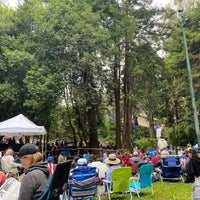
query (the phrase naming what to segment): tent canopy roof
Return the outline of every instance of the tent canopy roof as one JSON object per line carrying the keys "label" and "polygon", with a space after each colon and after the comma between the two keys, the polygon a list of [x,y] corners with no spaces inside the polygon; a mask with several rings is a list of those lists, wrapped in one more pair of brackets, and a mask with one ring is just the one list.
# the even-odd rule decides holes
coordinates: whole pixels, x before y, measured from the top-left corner
{"label": "tent canopy roof", "polygon": [[0,123],[0,135],[2,136],[6,136],[10,137],[15,136],[20,136],[31,135],[29,136],[36,135],[44,135],[46,134],[46,130],[45,130],[44,126],[39,126],[34,123],[25,117],[24,115],[20,114],[14,117],[4,121]]}

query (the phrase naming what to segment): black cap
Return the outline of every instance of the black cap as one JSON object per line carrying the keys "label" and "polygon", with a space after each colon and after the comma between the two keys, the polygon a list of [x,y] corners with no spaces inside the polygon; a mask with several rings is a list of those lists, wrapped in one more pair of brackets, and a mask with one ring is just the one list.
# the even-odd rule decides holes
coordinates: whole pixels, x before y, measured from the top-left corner
{"label": "black cap", "polygon": [[190,148],[188,151],[188,152],[193,154],[197,153],[197,150],[194,148]]}
{"label": "black cap", "polygon": [[18,156],[21,157],[26,155],[30,155],[35,153],[39,151],[39,149],[36,145],[31,143],[28,143],[24,145],[19,149],[19,153]]}

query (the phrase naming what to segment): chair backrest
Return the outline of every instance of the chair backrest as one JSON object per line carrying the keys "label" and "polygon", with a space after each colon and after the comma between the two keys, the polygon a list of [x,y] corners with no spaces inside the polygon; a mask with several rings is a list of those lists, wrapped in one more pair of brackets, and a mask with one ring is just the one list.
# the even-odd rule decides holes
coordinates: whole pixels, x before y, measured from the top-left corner
{"label": "chair backrest", "polygon": [[113,169],[111,177],[113,184],[113,192],[118,192],[129,191],[129,184],[130,184],[129,180],[132,175],[132,168],[130,167],[120,167],[122,168],[117,168]]}
{"label": "chair backrest", "polygon": [[162,158],[162,159],[161,162],[162,160],[162,165],[165,167],[180,167],[180,158],[176,157],[171,157],[171,156],[167,158]]}
{"label": "chair backrest", "polygon": [[147,187],[152,185],[152,174],[154,170],[154,165],[152,164],[146,164],[141,166],[139,171],[140,183],[140,187],[143,188]]}
{"label": "chair backrest", "polygon": [[0,158],[0,170],[4,171],[5,172],[4,164],[2,158]]}
{"label": "chair backrest", "polygon": [[64,184],[68,182],[69,173],[71,165],[71,160],[68,160],[68,161],[61,163],[57,164],[55,169],[50,179],[47,189],[45,191],[38,200],[48,200],[50,198],[51,194],[52,193],[54,189],[58,189],[64,185]]}
{"label": "chair backrest", "polygon": [[97,186],[99,182],[98,173],[96,170],[96,167],[88,166],[84,166],[86,167],[74,168],[72,172],[72,175],[69,176],[69,186],[71,194],[71,197],[76,199],[77,198],[91,198],[97,195]]}
{"label": "chair backrest", "polygon": [[157,151],[156,149],[152,149],[148,150],[148,151],[150,158],[152,158],[156,155]]}
{"label": "chair backrest", "polygon": [[162,158],[161,162],[162,176],[164,178],[175,178],[180,177],[181,173],[181,166],[180,159],[177,157],[169,157],[167,158]]}

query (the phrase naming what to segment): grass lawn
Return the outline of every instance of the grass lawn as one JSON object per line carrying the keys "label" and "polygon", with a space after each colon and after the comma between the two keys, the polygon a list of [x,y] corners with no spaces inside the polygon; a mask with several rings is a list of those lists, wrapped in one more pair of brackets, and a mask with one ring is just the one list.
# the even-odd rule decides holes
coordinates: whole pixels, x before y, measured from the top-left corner
{"label": "grass lawn", "polygon": [[[153,197],[151,194],[151,190],[150,188],[146,188],[141,191],[140,195],[142,200],[190,200],[192,195],[192,184],[185,183],[179,182],[169,182],[166,181],[162,182],[154,182],[153,185],[154,193]],[[130,199],[130,195],[129,194],[125,195],[119,194],[112,194],[111,197],[112,200],[126,200]],[[105,200],[108,199],[107,196],[103,196],[102,195],[101,200]],[[139,199],[136,194],[133,194],[133,200],[135,199]]]}

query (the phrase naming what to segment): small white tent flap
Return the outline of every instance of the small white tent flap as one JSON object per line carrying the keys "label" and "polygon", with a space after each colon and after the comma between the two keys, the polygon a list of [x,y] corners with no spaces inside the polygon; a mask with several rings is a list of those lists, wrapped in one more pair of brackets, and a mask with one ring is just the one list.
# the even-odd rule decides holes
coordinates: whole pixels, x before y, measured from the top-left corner
{"label": "small white tent flap", "polygon": [[45,130],[44,126],[38,126],[24,116],[25,115],[20,114],[10,119],[4,121],[0,123],[0,135],[2,136],[6,136],[10,137],[15,136],[24,136],[28,135],[32,136],[37,135],[44,135],[46,134],[46,130]]}

